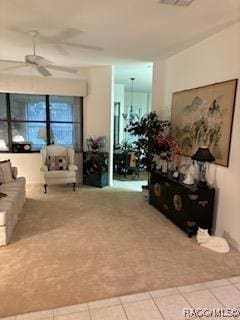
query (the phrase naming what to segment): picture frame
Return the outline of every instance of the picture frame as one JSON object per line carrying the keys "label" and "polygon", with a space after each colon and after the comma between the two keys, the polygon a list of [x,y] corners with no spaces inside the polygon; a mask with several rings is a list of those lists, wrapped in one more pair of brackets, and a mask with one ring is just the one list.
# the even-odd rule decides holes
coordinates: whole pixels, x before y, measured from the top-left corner
{"label": "picture frame", "polygon": [[208,147],[215,158],[215,163],[227,167],[229,164],[229,158],[231,142],[232,128],[238,80],[236,79],[226,81],[212,84],[192,89],[185,90],[173,93],[172,100],[171,125],[172,125],[172,135],[178,143],[181,150],[182,155],[191,157],[196,152],[199,147]]}

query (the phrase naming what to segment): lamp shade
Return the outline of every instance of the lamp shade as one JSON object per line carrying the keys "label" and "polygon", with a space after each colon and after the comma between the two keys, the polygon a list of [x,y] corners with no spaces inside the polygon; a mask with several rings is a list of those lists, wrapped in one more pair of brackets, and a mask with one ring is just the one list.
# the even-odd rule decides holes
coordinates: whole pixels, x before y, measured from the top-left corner
{"label": "lamp shade", "polygon": [[[37,138],[40,139],[45,140],[43,141],[47,142],[47,130],[44,126],[43,128],[40,128],[38,132]],[[52,129],[50,129],[50,140],[54,140],[54,134]]]}
{"label": "lamp shade", "polygon": [[213,155],[212,155],[207,147],[200,147],[195,154],[191,157],[193,161],[194,160],[204,162],[211,162],[215,161],[215,159]]}
{"label": "lamp shade", "polygon": [[47,138],[47,131],[45,127],[43,128],[41,128],[39,129],[37,138],[40,139],[45,140],[46,142]]}

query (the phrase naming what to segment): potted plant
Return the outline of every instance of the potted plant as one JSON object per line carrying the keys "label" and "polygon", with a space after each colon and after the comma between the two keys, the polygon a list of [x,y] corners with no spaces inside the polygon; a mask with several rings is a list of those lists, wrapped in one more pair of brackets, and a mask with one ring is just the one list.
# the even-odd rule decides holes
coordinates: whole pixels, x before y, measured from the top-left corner
{"label": "potted plant", "polygon": [[130,122],[127,129],[129,133],[137,137],[137,141],[135,143],[136,152],[141,160],[141,164],[145,167],[148,174],[148,185],[142,188],[148,191],[150,183],[150,175],[151,171],[155,169],[156,165],[155,156],[158,152],[159,145],[157,142],[157,138],[161,132],[163,132],[170,125],[168,121],[160,121],[156,113],[156,112],[152,112],[144,116],[137,121],[133,122]]}

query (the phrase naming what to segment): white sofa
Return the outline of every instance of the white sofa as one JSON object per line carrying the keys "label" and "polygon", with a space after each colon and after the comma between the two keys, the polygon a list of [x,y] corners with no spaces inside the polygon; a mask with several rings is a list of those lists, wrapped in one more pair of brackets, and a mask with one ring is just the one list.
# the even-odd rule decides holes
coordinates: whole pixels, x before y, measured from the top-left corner
{"label": "white sofa", "polygon": [[22,210],[23,206],[25,202],[26,194],[26,188],[25,190],[26,181],[24,177],[20,177],[11,182],[0,185],[0,192],[7,194],[7,197],[0,198],[0,246],[7,245],[10,241],[13,230],[18,220],[18,217]]}

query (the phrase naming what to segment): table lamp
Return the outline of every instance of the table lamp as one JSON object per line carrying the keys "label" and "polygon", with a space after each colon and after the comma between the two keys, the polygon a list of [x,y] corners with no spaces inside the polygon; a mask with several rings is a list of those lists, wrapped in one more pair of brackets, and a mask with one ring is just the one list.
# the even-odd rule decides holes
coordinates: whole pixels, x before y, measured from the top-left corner
{"label": "table lamp", "polygon": [[[45,140],[43,141],[47,144],[48,139],[47,136],[47,129],[44,127],[43,127],[39,129],[37,137],[38,139]],[[53,131],[54,130],[50,129],[50,144],[54,144],[54,136]]]}
{"label": "table lamp", "polygon": [[198,185],[196,185],[200,188],[204,188],[207,189],[208,187],[206,176],[207,166],[208,163],[216,160],[207,147],[200,147],[195,154],[191,157],[193,161],[194,160],[197,161],[197,165],[198,163],[200,173]]}

